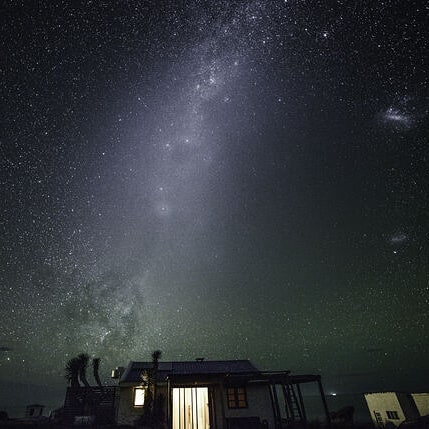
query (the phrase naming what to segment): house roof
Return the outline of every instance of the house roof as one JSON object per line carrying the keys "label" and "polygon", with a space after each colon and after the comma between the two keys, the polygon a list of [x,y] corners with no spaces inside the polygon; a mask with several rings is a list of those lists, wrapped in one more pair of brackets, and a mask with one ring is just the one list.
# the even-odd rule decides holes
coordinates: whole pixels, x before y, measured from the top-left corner
{"label": "house roof", "polygon": [[[201,375],[231,375],[251,373],[257,373],[260,371],[248,360],[217,360],[211,361],[207,360],[197,360],[193,361],[183,361],[159,362],[158,373],[158,380],[164,380],[172,376]],[[137,362],[131,361],[128,365],[120,380],[120,383],[132,383],[141,381],[141,375],[144,370],[148,370],[152,368],[152,362]]]}

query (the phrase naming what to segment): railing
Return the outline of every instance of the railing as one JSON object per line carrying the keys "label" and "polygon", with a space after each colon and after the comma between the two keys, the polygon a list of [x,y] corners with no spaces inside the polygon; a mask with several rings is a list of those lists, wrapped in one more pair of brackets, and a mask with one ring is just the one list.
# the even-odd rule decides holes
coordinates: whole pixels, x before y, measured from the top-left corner
{"label": "railing", "polygon": [[116,410],[116,404],[118,393],[118,388],[113,386],[100,387],[85,387],[67,388],[64,405],[63,418],[63,423],[69,425],[74,424],[77,416],[81,420],[92,420],[98,424],[107,424],[115,422]]}

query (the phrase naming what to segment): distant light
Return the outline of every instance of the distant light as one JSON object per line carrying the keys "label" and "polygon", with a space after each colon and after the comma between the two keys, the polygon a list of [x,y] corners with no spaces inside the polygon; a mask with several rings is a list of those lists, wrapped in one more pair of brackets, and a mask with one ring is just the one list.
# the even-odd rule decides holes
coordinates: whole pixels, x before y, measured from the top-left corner
{"label": "distant light", "polygon": [[337,396],[337,393],[333,392],[332,394],[331,392],[331,396]]}

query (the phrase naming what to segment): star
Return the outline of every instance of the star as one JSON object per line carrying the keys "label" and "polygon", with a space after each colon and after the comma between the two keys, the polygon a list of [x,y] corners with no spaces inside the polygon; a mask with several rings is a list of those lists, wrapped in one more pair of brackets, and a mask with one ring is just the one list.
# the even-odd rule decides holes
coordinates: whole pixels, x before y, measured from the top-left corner
{"label": "star", "polygon": [[[210,359],[250,357],[260,367],[322,372],[327,383],[334,383],[341,371],[341,392],[385,387],[385,379],[398,389],[423,388],[421,380],[428,379],[426,330],[428,261],[427,236],[427,76],[423,67],[428,46],[421,9],[407,2],[311,2],[292,0],[222,0],[183,2],[91,2],[88,8],[56,6],[56,2],[27,2],[24,14],[19,1],[9,2],[1,31],[2,119],[0,186],[2,190],[0,260],[2,348],[13,348],[0,364],[0,382],[58,384],[66,361],[82,351],[102,357],[106,368],[126,365],[129,359],[145,359],[157,347],[166,352],[166,361],[203,355]],[[359,352],[374,342],[390,354],[382,363]],[[49,395],[31,398],[17,391],[14,411],[25,401],[49,401]],[[49,408],[57,408],[64,397],[64,381],[55,403],[45,402]],[[396,369],[406,361],[402,376]]]}

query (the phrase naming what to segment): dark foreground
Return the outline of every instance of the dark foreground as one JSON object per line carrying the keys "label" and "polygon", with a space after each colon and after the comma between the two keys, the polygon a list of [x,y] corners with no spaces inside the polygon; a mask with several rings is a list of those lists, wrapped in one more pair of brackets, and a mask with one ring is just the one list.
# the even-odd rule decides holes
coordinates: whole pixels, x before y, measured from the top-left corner
{"label": "dark foreground", "polygon": [[[17,428],[26,428],[49,429],[59,429],[63,428],[72,429],[90,429],[88,428],[97,429],[128,429],[132,428],[149,429],[149,427],[143,426],[109,425],[67,425],[48,423],[15,421],[11,420],[11,421],[0,422],[0,429]],[[293,427],[290,427],[290,429],[353,429],[374,429],[374,427],[371,423],[347,425],[339,425],[337,424],[327,425],[315,422],[304,425],[297,425]],[[160,427],[154,427],[150,429],[165,429]],[[421,429],[429,429],[426,427]]]}

